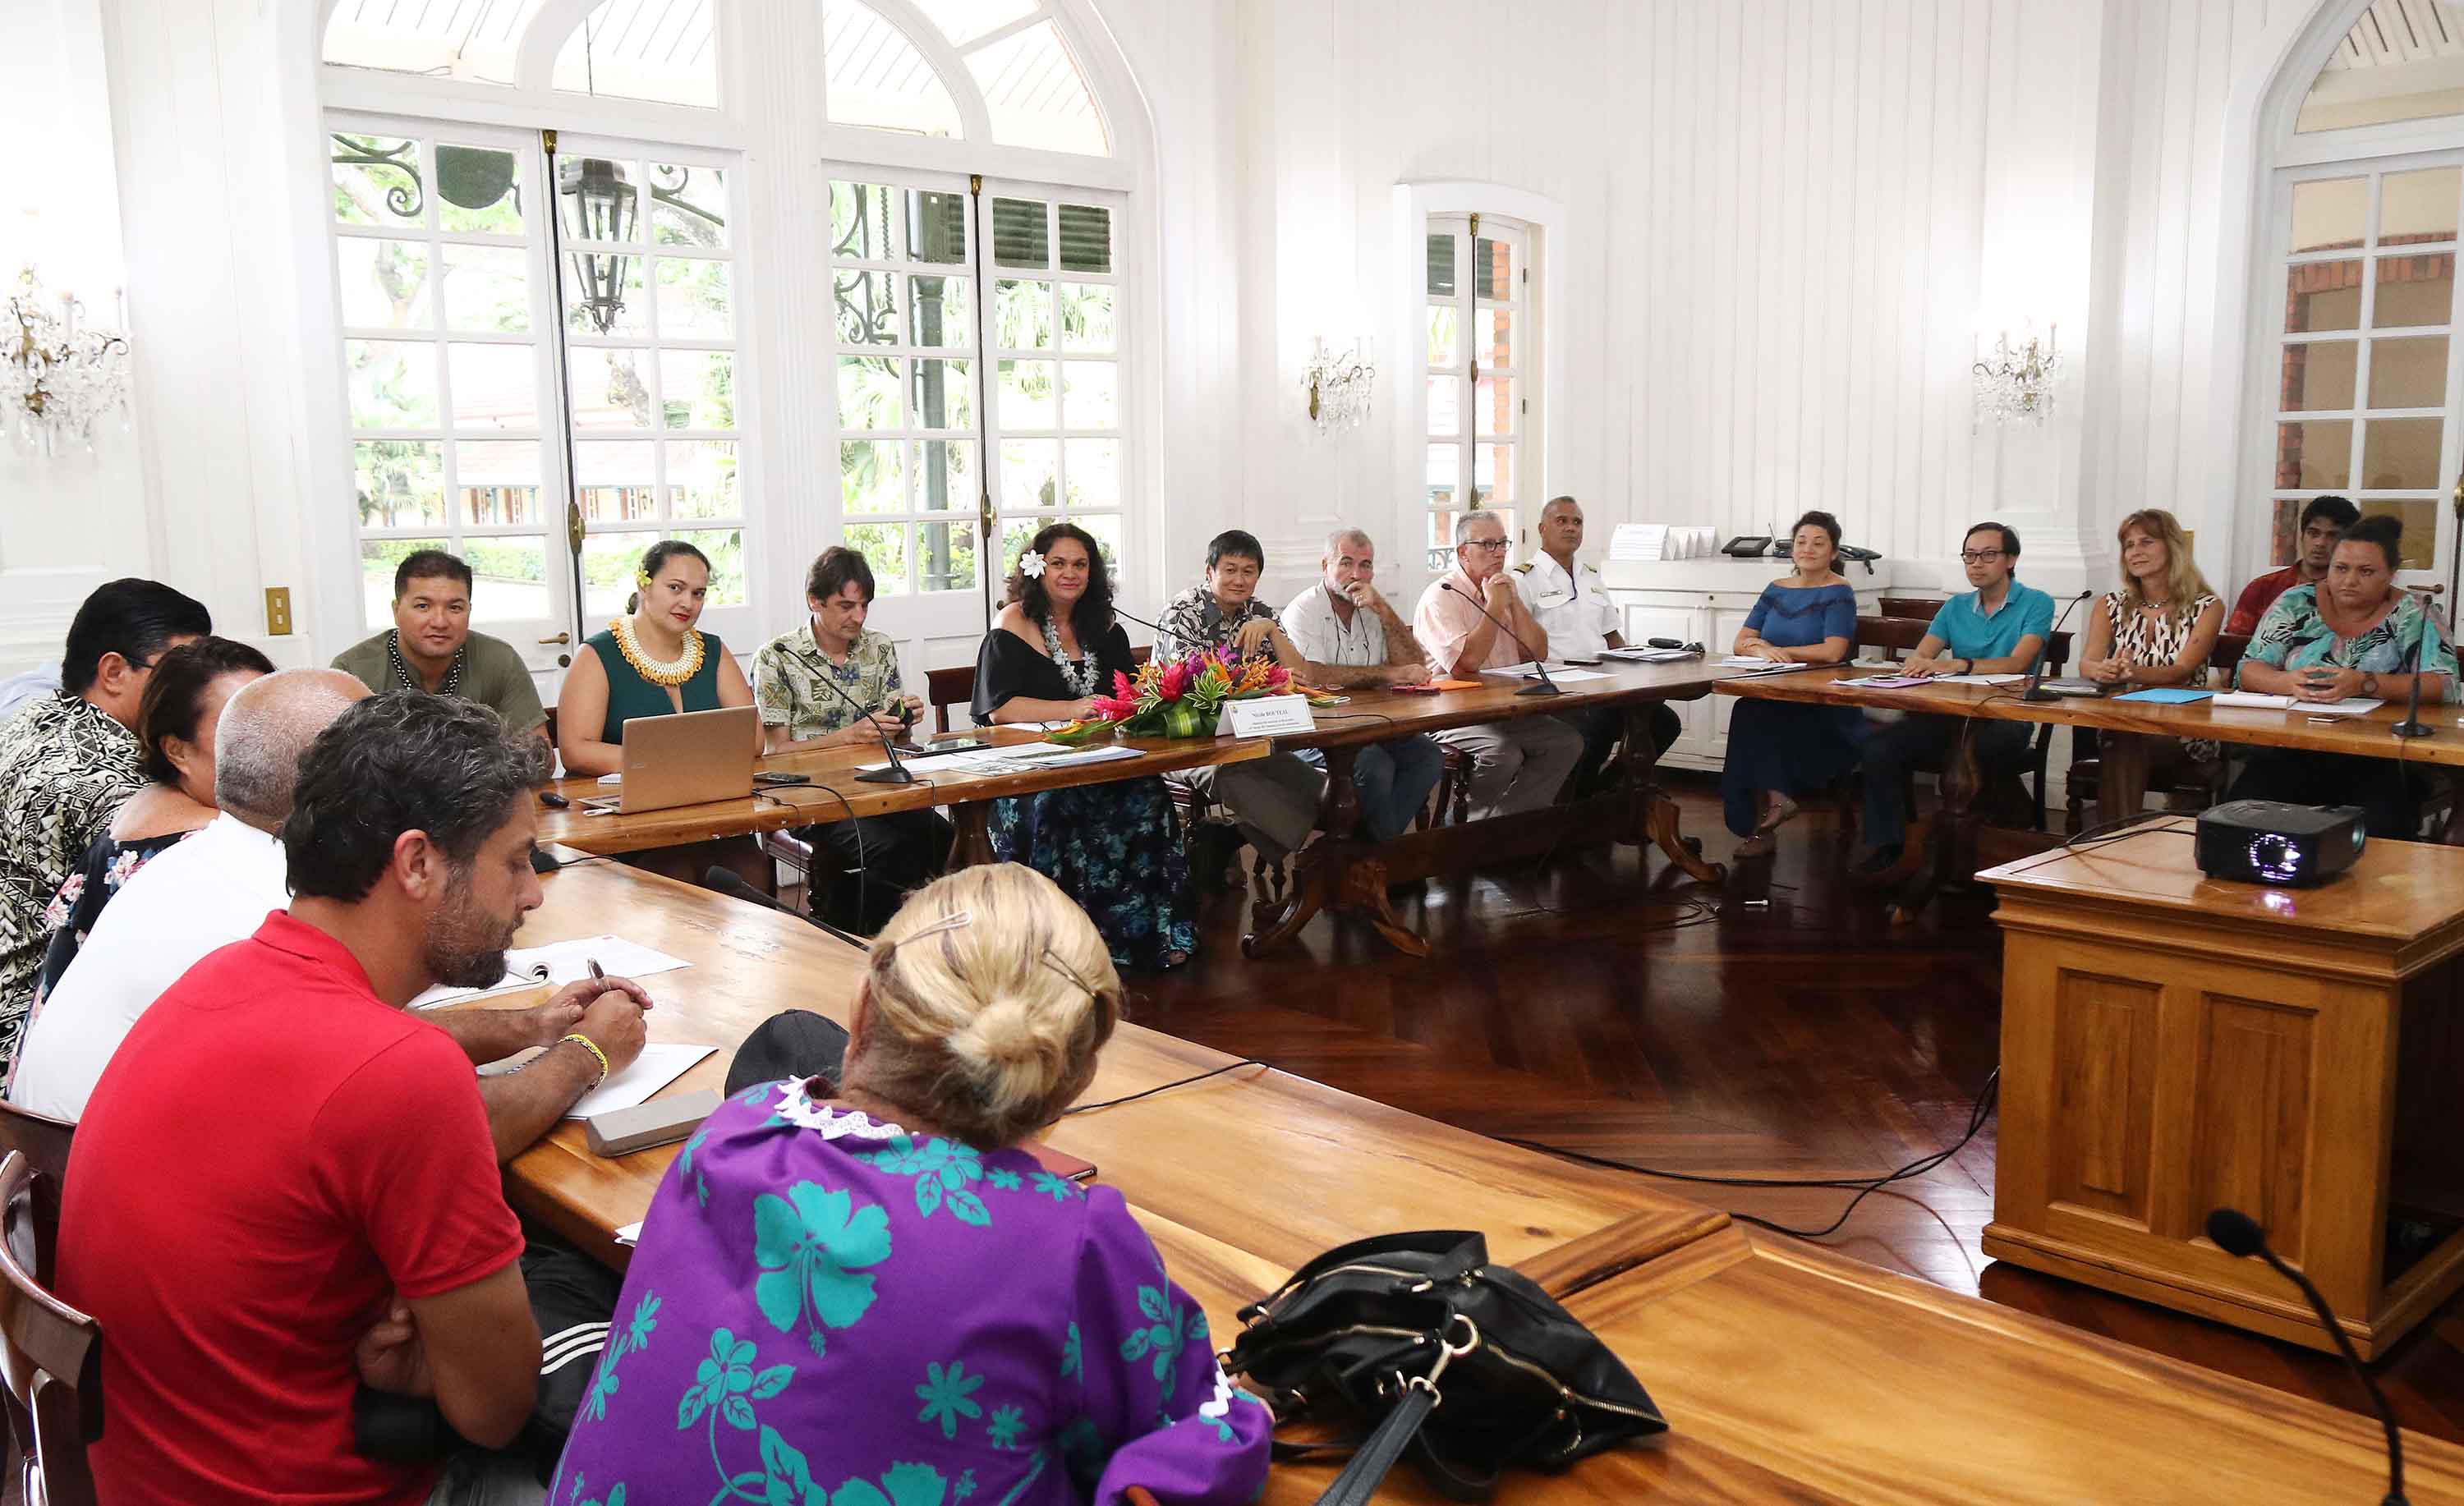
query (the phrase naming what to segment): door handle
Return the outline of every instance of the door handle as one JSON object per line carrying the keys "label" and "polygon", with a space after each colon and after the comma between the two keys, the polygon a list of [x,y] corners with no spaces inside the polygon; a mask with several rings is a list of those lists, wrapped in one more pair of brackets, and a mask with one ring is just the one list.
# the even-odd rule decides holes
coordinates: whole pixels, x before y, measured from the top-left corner
{"label": "door handle", "polygon": [[536,640],[541,645],[551,644],[564,645],[570,644],[571,640],[569,631],[561,631],[551,637],[543,637]]}

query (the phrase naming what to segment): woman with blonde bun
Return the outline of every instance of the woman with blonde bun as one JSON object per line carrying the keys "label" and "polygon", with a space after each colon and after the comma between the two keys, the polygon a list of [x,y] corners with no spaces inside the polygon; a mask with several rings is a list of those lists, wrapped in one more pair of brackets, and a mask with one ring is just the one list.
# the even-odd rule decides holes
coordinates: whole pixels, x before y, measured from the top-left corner
{"label": "woman with blonde bun", "polygon": [[1166,1501],[1237,1506],[1263,1489],[1272,1418],[1220,1373],[1202,1312],[1164,1273],[1158,1253],[1111,1188],[1085,1189],[1046,1170],[1021,1146],[1085,1090],[1121,1014],[1121,982],[1093,924],[1049,879],[1015,863],[963,869],[918,891],[880,932],[855,1001],[841,1077],[769,1081],[735,1094],[687,1144],[655,1195],[593,1384],[548,1495],[555,1502],[738,1499],[990,1506],[1118,1500],[1133,1485]]}

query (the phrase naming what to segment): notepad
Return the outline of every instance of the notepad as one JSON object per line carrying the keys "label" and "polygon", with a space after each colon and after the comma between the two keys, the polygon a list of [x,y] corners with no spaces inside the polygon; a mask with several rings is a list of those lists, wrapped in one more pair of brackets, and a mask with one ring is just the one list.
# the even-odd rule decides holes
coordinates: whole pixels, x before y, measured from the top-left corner
{"label": "notepad", "polygon": [[590,963],[595,960],[605,973],[632,979],[689,967],[687,961],[612,935],[601,935],[508,951],[506,978],[488,990],[433,986],[409,1001],[409,1009],[426,1010],[497,993],[543,986],[561,987],[589,976]]}
{"label": "notepad", "polygon": [[2023,681],[2027,677],[2019,673],[1971,673],[1934,677],[1937,683],[1950,685],[1968,685],[1991,687]]}
{"label": "notepad", "polygon": [[2150,688],[2113,697],[2115,701],[2158,704],[2183,704],[2206,699],[2215,694],[2212,690],[2201,688]]}
{"label": "notepad", "polygon": [[1927,677],[1919,676],[1884,674],[1845,679],[1836,683],[1843,686],[1881,689],[1922,687],[1930,683]]}
{"label": "notepad", "polygon": [[2364,715],[2380,708],[2385,703],[2379,699],[2350,698],[2331,703],[2308,703],[2290,695],[2242,691],[2217,692],[2212,698],[2214,706],[2252,709],[2299,710],[2311,717],[2346,717]]}

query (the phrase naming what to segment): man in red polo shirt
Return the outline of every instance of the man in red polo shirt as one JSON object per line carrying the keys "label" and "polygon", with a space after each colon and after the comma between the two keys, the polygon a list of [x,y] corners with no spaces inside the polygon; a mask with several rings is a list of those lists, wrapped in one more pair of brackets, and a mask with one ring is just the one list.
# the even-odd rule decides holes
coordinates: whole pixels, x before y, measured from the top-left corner
{"label": "man in red polo shirt", "polygon": [[[541,895],[528,860],[535,834],[533,739],[507,733],[492,710],[454,699],[398,692],[359,702],[326,729],[305,753],[283,838],[293,903],[246,939],[206,956],[142,1016],[100,1077],[80,1124],[64,1190],[60,1297],[100,1320],[106,1429],[91,1458],[102,1498],[118,1506],[280,1500],[416,1506],[425,1501],[539,1501],[539,1488],[510,1461],[473,1451],[449,1465],[381,1462],[354,1451],[353,1398],[360,1386],[431,1397],[454,1430],[482,1449],[508,1444],[533,1409],[541,1345],[518,1268],[524,1237],[500,1193],[495,1156],[470,1061],[443,1032],[402,1007],[433,982],[483,987],[502,977],[505,947]],[[598,1056],[590,1032],[638,1003],[610,980],[555,1052]]]}
{"label": "man in red polo shirt", "polygon": [[2359,511],[2348,499],[2336,495],[2321,495],[2309,502],[2300,513],[2295,563],[2254,578],[2244,587],[2222,631],[2238,635],[2251,635],[2277,599],[2295,585],[2323,581],[2339,536],[2359,519]]}

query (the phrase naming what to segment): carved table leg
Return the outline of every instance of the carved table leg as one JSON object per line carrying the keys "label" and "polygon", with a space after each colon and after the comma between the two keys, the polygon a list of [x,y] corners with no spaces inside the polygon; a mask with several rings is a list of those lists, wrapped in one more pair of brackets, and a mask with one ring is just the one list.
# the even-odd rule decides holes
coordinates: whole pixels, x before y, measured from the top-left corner
{"label": "carved table leg", "polygon": [[2141,814],[2145,806],[2149,760],[2149,739],[2145,734],[2100,731],[2099,739],[2098,818],[2101,825]]}
{"label": "carved table leg", "polygon": [[1651,777],[1657,760],[1650,730],[1650,712],[1661,703],[1655,701],[1637,701],[1625,705],[1626,730],[1619,754],[1618,780],[1631,793],[1639,818],[1637,829],[1647,836],[1676,866],[1697,881],[1717,884],[1726,878],[1727,867],[1701,858],[1698,843],[1689,843],[1681,836],[1681,808]]}
{"label": "carved table leg", "polygon": [[1243,956],[1255,957],[1293,938],[1322,908],[1360,914],[1395,948],[1418,958],[1428,955],[1428,944],[1395,914],[1388,898],[1386,869],[1374,844],[1358,838],[1359,803],[1353,775],[1360,749],[1347,746],[1326,749],[1327,788],[1321,805],[1321,836],[1298,855],[1291,889],[1276,904],[1259,900],[1253,906],[1252,930],[1242,939]]}
{"label": "carved table leg", "polygon": [[957,804],[950,808],[954,828],[954,837],[947,867],[952,871],[965,867],[990,863],[996,861],[988,832],[990,802],[979,800]]}

